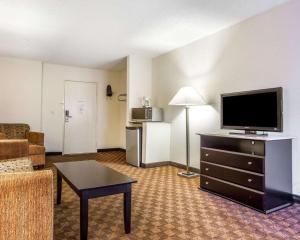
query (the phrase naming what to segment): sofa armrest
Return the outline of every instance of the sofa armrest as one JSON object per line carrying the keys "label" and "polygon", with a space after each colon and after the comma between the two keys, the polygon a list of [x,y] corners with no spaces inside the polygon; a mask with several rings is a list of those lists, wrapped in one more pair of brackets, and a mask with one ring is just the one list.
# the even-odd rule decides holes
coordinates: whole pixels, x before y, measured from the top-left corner
{"label": "sofa armrest", "polygon": [[29,131],[31,132],[26,132],[26,139],[28,139],[29,143],[39,145],[44,146],[44,133],[38,132],[33,132]]}
{"label": "sofa armrest", "polygon": [[28,141],[24,139],[20,140],[12,139],[2,139],[4,140],[0,140],[0,161],[4,159],[9,159],[23,157],[27,157],[29,153]]}
{"label": "sofa armrest", "polygon": [[11,240],[18,239],[27,239],[32,240],[36,239],[53,240],[53,210],[54,206],[53,199],[53,174],[51,170],[45,170],[41,171],[0,174],[0,200],[1,204],[0,213],[0,227],[1,239]]}
{"label": "sofa armrest", "polygon": [[0,139],[6,139],[7,137],[5,133],[0,132]]}

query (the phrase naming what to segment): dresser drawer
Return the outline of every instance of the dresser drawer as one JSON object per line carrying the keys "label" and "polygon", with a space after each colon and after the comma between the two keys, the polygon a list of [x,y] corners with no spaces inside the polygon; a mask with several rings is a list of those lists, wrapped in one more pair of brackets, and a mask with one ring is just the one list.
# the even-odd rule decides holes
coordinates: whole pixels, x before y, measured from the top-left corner
{"label": "dresser drawer", "polygon": [[220,150],[216,150],[205,148],[201,148],[201,161],[211,162],[214,163],[227,166],[238,168],[255,172],[262,173],[264,172],[263,165],[264,158],[263,157],[259,157],[242,154],[225,151]]}
{"label": "dresser drawer", "polygon": [[260,193],[235,186],[234,184],[227,183],[221,180],[222,181],[212,178],[201,175],[200,178],[200,188],[205,189],[224,196],[231,199],[241,203],[255,208],[263,211],[263,207],[264,195]]}
{"label": "dresser drawer", "polygon": [[245,172],[227,168],[226,167],[218,166],[211,164],[201,162],[200,168],[201,170],[201,174],[202,174],[210,176],[227,181],[241,185],[247,187],[261,191],[265,190],[264,189],[264,177],[258,175]]}
{"label": "dresser drawer", "polygon": [[205,136],[201,136],[201,141],[202,147],[213,148],[221,149],[224,150],[237,152],[262,156],[266,155],[265,154],[265,142],[260,140],[248,139],[243,139],[237,138],[233,136],[234,137],[227,137]]}

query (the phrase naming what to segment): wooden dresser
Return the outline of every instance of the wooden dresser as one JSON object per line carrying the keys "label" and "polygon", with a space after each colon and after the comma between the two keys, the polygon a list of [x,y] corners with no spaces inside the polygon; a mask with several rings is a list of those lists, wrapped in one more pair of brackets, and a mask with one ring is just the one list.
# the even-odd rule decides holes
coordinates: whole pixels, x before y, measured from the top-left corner
{"label": "wooden dresser", "polygon": [[200,168],[201,172],[200,179],[200,188],[204,190],[218,195],[234,201],[265,213],[270,213],[293,204],[292,191],[292,138],[239,135],[199,134],[201,138],[201,151]]}

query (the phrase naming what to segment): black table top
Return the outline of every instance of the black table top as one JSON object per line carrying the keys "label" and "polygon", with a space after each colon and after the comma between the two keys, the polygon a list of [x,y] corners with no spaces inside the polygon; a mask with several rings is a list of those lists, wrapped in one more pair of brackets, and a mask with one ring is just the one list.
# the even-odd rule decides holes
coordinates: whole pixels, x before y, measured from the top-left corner
{"label": "black table top", "polygon": [[63,177],[79,191],[83,190],[113,186],[133,183],[138,182],[112,169],[107,167],[100,163],[94,160],[85,160],[83,161],[66,162],[58,163],[54,163],[54,165]]}

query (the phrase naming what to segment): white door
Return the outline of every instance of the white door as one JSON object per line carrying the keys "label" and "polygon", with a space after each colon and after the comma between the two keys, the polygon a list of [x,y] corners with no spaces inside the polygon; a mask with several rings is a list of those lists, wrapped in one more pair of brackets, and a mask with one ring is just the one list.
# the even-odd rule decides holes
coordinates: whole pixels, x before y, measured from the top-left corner
{"label": "white door", "polygon": [[71,81],[65,81],[65,116],[64,139],[64,145],[63,152],[64,154],[85,153],[91,153],[97,151],[96,142],[96,113],[97,109],[96,100],[96,83],[79,82]]}

